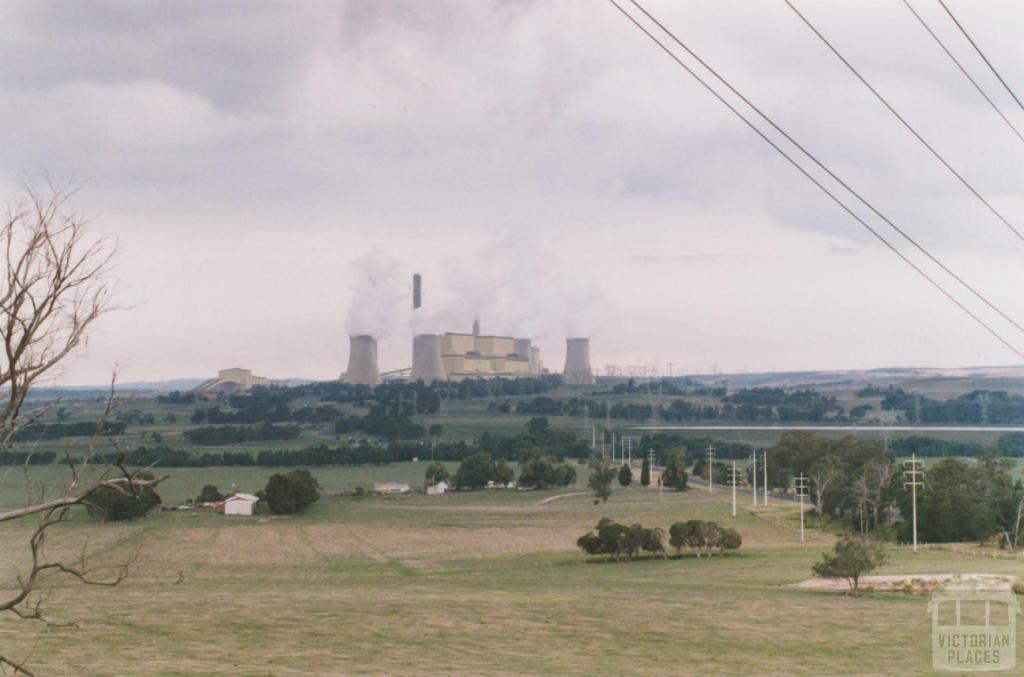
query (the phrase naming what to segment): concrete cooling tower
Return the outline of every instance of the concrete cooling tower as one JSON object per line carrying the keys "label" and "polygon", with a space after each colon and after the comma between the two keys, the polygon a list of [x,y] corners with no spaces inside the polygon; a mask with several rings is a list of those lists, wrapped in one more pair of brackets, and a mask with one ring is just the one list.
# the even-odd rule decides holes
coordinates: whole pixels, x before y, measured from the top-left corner
{"label": "concrete cooling tower", "polygon": [[369,335],[356,335],[350,337],[350,350],[348,366],[346,372],[342,375],[341,380],[346,383],[373,386],[380,385],[380,375],[377,360],[377,344],[375,338]]}
{"label": "concrete cooling tower", "polygon": [[414,337],[413,346],[413,361],[410,378],[413,383],[421,379],[426,385],[436,380],[445,381],[446,375],[441,355],[441,347],[442,337],[438,334],[422,334]]}
{"label": "concrete cooling tower", "polygon": [[569,385],[595,385],[595,379],[591,368],[589,352],[589,338],[567,338],[567,345],[566,360],[563,375],[563,382]]}

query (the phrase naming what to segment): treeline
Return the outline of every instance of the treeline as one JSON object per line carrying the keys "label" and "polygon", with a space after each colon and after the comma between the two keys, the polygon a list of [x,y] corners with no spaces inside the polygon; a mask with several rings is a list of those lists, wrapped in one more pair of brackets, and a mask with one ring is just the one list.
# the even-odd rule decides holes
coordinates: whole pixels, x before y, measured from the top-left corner
{"label": "treeline", "polygon": [[[700,404],[677,398],[667,404],[657,405],[638,403],[612,403],[584,398],[560,400],[547,397],[538,397],[520,401],[513,406],[510,402],[493,403],[488,407],[492,412],[539,416],[559,416],[603,418],[644,421],[657,417],[664,421],[703,421],[736,420],[744,421],[819,422],[826,420],[846,420],[843,407],[831,396],[824,395],[812,390],[801,390],[787,393],[783,389],[769,388],[742,389],[731,395],[721,394],[721,404]],[[863,416],[871,407],[867,406],[857,409],[857,416]]]}
{"label": "treeline", "polygon": [[212,446],[259,441],[279,441],[297,439],[301,433],[298,425],[284,425],[280,426],[268,423],[258,426],[206,426],[185,431],[183,435],[190,443],[205,446]]}
{"label": "treeline", "polygon": [[[85,422],[61,423],[50,423],[46,424],[36,423],[21,429],[14,437],[14,441],[22,442],[27,441],[59,439],[65,437],[90,437],[97,433],[98,422],[83,421]],[[121,435],[128,426],[124,421],[106,421],[100,431],[100,435]]]}
{"label": "treeline", "polygon": [[1024,397],[1004,391],[992,391],[976,390],[959,397],[942,401],[932,399],[898,388],[890,388],[881,400],[881,409],[900,411],[906,420],[924,424],[1024,424]]}
{"label": "treeline", "polygon": [[56,451],[24,452],[8,450],[0,454],[0,465],[46,465],[52,463],[57,459]]}
{"label": "treeline", "polygon": [[[342,416],[335,422],[334,431],[338,434],[346,434],[356,432],[382,437],[389,440],[398,440],[402,439],[411,440],[423,438],[425,431],[424,427],[415,423],[407,416],[393,416],[371,413],[364,416]],[[439,432],[441,427],[435,426],[435,431]]]}

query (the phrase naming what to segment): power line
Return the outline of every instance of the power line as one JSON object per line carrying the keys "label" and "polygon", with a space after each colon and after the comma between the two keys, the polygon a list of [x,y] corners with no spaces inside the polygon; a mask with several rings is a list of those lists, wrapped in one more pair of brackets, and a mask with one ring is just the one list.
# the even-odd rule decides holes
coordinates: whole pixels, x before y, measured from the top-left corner
{"label": "power line", "polygon": [[787,5],[870,91],[949,171],[1008,228],[1020,239],[1024,242],[1024,235],[1020,232],[959,173],[933,146],[926,141],[923,137],[859,72],[805,16],[788,0],[783,0]]}
{"label": "power line", "polygon": [[[863,227],[944,296],[1017,356],[1024,359],[1024,354],[953,296],[843,202],[755,125],[677,56],[663,43],[614,0],[608,0],[612,5],[673,60],[744,123],[809,180],[859,223]],[[630,0],[636,5],[636,0]]]}
{"label": "power line", "polygon": [[903,3],[912,14],[933,39],[974,87],[1019,139],[1024,143],[1024,136],[986,93],[978,83],[969,73],[931,28],[924,19],[912,6],[908,0],[902,0]]}
{"label": "power line", "polygon": [[1009,86],[965,29],[942,0],[938,0],[939,3],[988,67],[1015,101],[1020,108],[1024,111],[1024,105],[1021,101]]}
{"label": "power line", "polygon": [[981,301],[1020,331],[1024,332],[1024,327],[999,308],[984,295],[969,284],[921,245],[905,231],[896,224],[830,169],[813,154],[783,129],[769,116],[746,97],[656,18],[635,0],[630,0],[639,10],[723,84],[778,132],[831,177],[923,254]]}

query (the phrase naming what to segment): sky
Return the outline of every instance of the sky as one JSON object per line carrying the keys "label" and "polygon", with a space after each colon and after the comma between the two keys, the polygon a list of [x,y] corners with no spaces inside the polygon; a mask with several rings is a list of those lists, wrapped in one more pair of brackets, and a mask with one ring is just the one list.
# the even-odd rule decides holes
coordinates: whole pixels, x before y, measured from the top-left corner
{"label": "sky", "polygon": [[[336,379],[347,363],[349,331],[378,335],[381,369],[408,367],[414,331],[467,331],[478,316],[486,333],[532,336],[547,366],[560,371],[567,336],[590,336],[592,364],[691,373],[867,368],[889,366],[1010,365],[1021,360],[926,283],[758,138],[604,0],[308,2],[5,2],[0,8],[0,197],[12,204],[45,175],[79,183],[73,207],[89,216],[94,234],[117,241],[115,311],[94,325],[88,346],[61,367],[59,384],[103,384],[117,364],[122,382],[211,376],[220,368],[239,365],[271,378]],[[1024,245],[919,145],[781,1],[651,0],[644,5],[791,134],[1011,317],[1024,318]],[[793,1],[866,77],[1009,221],[1024,230],[1024,147],[899,2]],[[1024,7],[1011,2],[958,2],[949,5],[1014,90],[1024,94]],[[934,1],[911,2],[1019,128],[1024,115]],[[1024,347],[1024,336],[945,279],[937,278],[1013,344]],[[872,224],[930,273],[936,270],[876,219]],[[411,275],[424,276],[424,309],[411,314]]]}

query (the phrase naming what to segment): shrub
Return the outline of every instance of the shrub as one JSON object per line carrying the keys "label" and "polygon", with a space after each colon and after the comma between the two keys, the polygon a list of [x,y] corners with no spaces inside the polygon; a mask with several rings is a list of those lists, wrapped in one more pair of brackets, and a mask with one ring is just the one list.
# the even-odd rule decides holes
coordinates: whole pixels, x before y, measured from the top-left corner
{"label": "shrub", "polygon": [[[86,503],[88,513],[92,516],[108,521],[116,521],[127,520],[142,516],[146,514],[162,502],[158,494],[150,487],[138,488],[138,496],[126,494],[112,488],[102,487],[93,494]],[[153,474],[143,472],[138,475],[138,480],[154,480]]]}
{"label": "shrub", "polygon": [[278,473],[271,476],[263,492],[263,497],[274,514],[290,514],[299,512],[318,500],[319,496],[319,484],[307,470],[295,470],[285,473]]}

